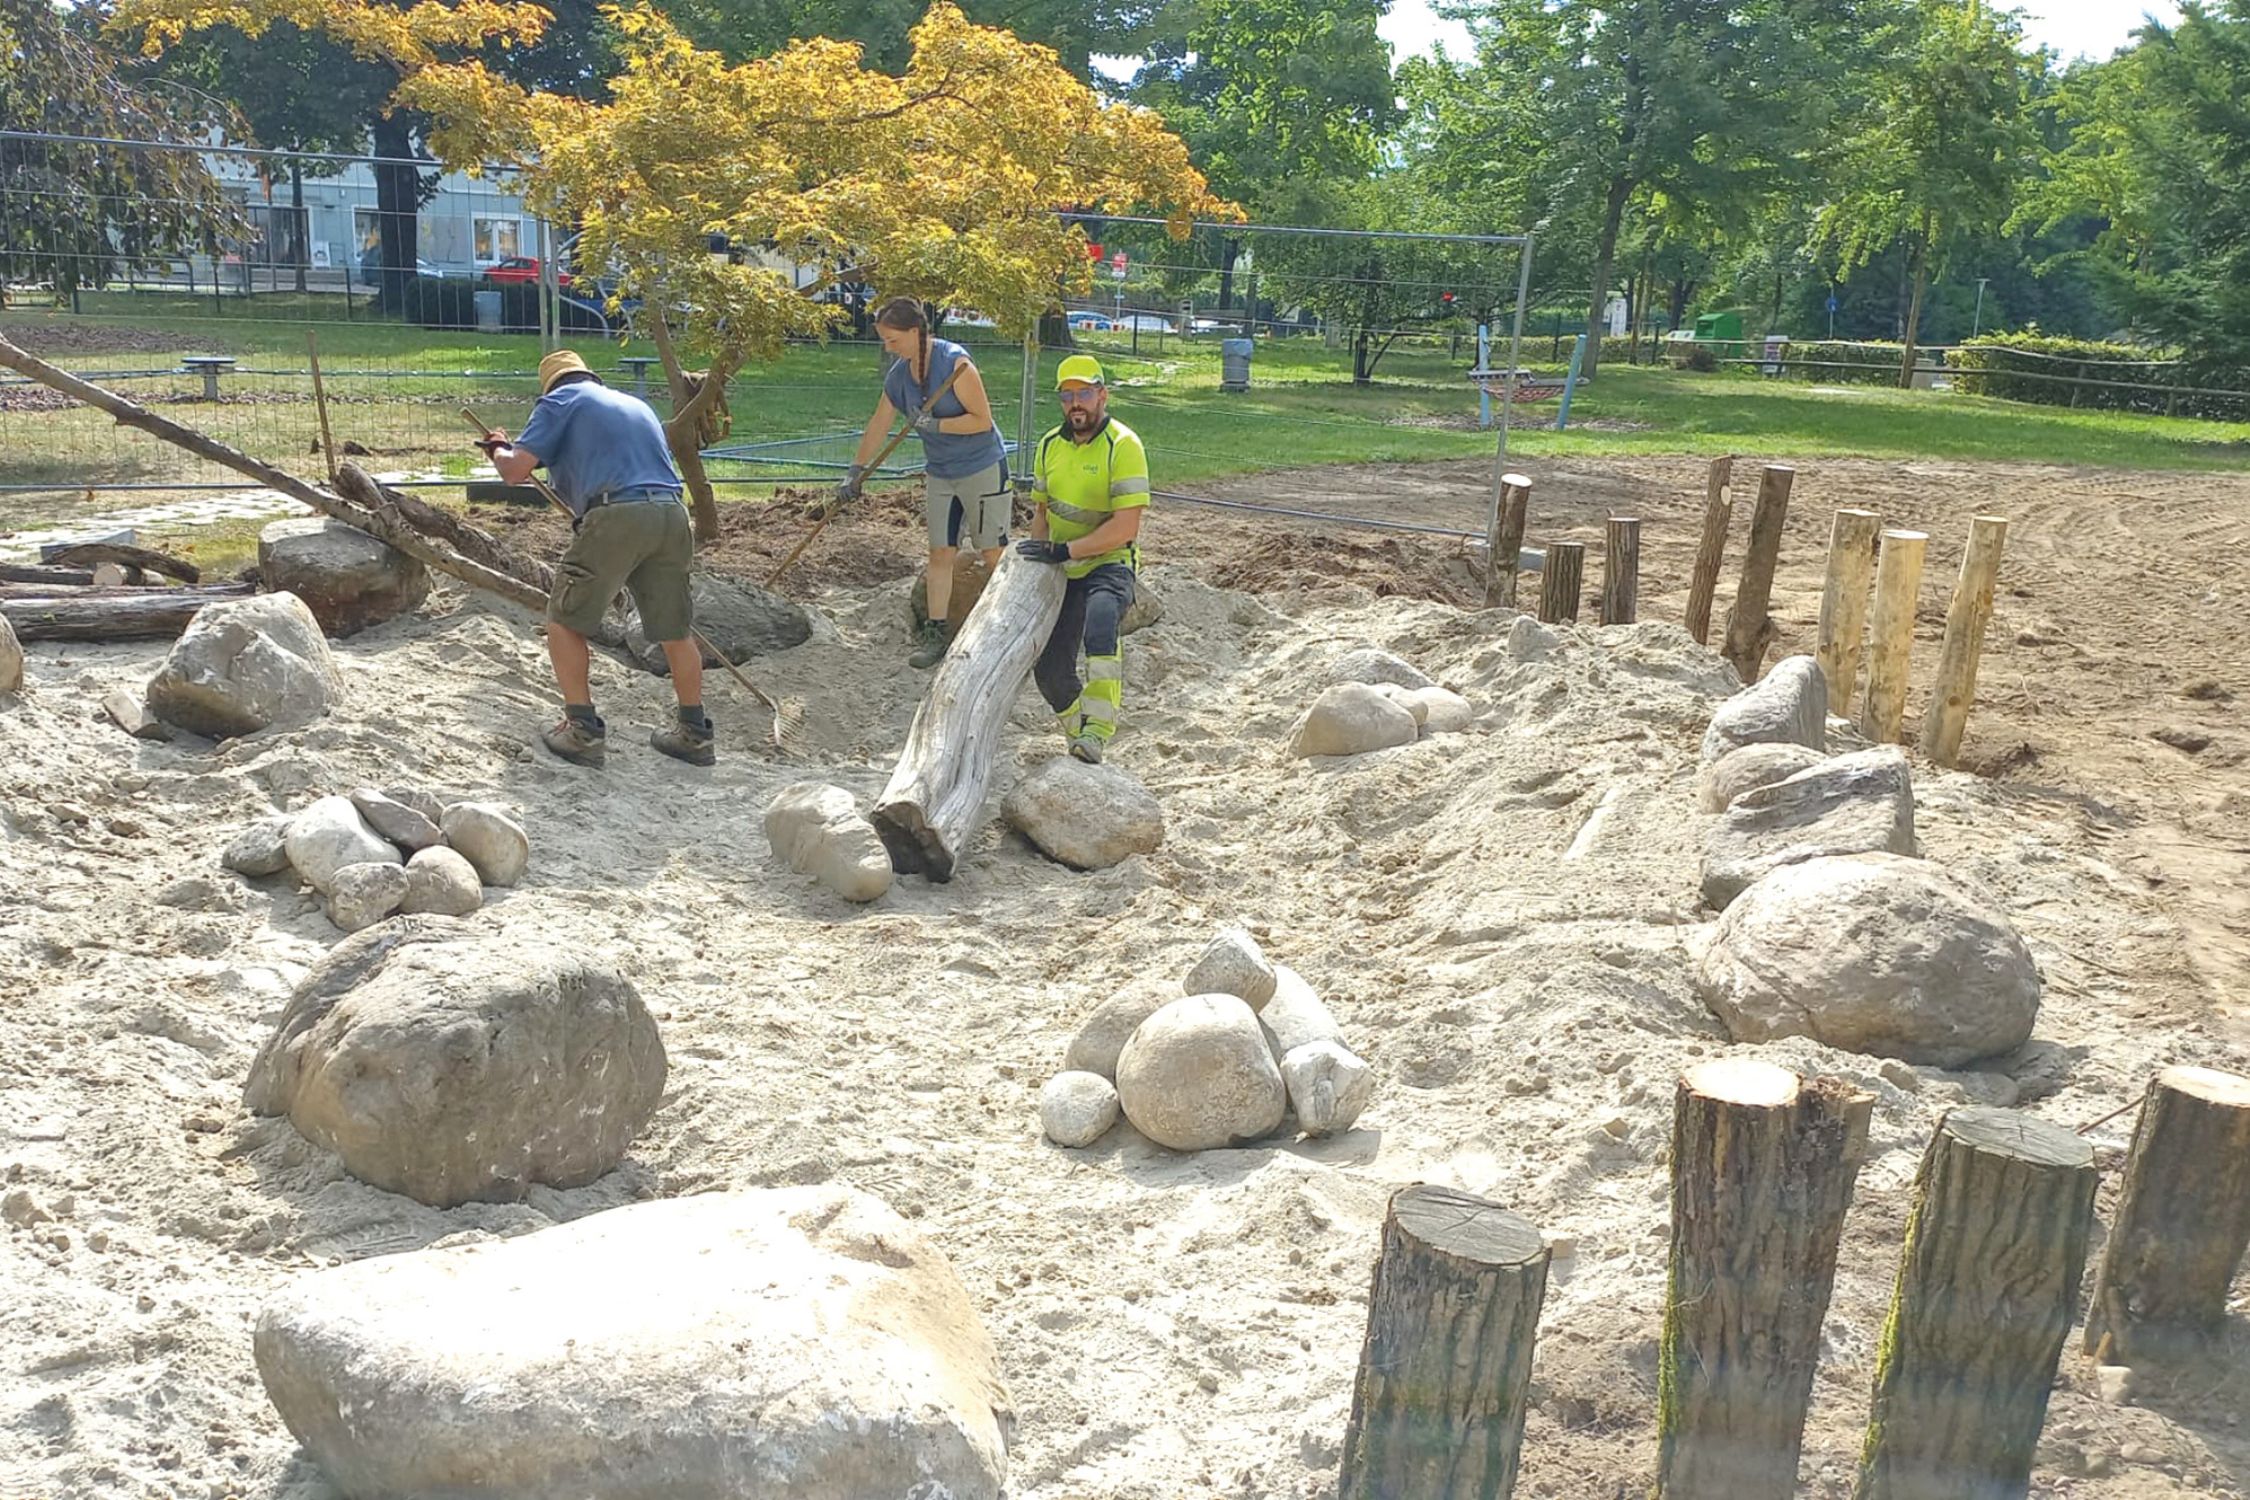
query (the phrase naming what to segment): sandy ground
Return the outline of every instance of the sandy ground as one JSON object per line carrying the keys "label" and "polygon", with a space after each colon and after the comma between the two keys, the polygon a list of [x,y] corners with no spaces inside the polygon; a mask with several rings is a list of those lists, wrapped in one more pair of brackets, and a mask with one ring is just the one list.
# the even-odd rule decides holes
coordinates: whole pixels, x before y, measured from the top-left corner
{"label": "sandy ground", "polygon": [[[1166,847],[1104,874],[1073,875],[993,826],[948,887],[907,880],[871,909],[850,908],[774,866],[757,821],[774,789],[815,773],[870,797],[883,783],[924,679],[902,670],[911,533],[875,514],[834,528],[838,549],[799,584],[827,621],[811,642],[754,669],[810,709],[810,752],[785,762],[758,746],[759,717],[716,680],[724,761],[696,774],[637,748],[634,731],[660,721],[664,686],[602,661],[596,687],[622,738],[603,775],[554,764],[530,744],[551,703],[529,621],[443,591],[427,612],[341,646],[348,700],[319,727],[220,747],[136,743],[90,717],[104,691],[146,680],[158,647],[35,647],[32,690],[0,719],[0,1174],[55,1218],[0,1233],[0,1495],[328,1497],[259,1391],[247,1331],[270,1290],[333,1261],[533,1228],[644,1196],[837,1179],[874,1191],[922,1224],[953,1259],[988,1322],[1021,1416],[1008,1493],[1020,1500],[1331,1495],[1384,1199],[1420,1179],[1496,1197],[1564,1241],[1544,1316],[1521,1494],[1562,1497],[1640,1494],[1652,1470],[1671,1088],[1681,1066],[1729,1047],[1688,983],[1699,942],[1694,745],[1728,672],[1669,623],[1580,632],[1552,663],[1511,662],[1506,618],[1435,601],[1468,580],[1443,543],[1299,537],[1177,506],[1151,524],[1164,621],[1128,643],[1128,727],[1115,752],[1166,805]],[[2250,1050],[2212,988],[2240,947],[2219,858],[2239,739],[2225,698],[2176,696],[2192,674],[2237,692],[2240,566],[2223,541],[2250,489],[2235,481],[1954,469],[1910,484],[1888,466],[1805,464],[1777,609],[1791,634],[1810,631],[1827,508],[1880,493],[1886,518],[1931,521],[1930,629],[1971,510],[2001,507],[2017,525],[1972,754],[2004,775],[1919,772],[1919,825],[1929,856],[1982,883],[2016,916],[2048,979],[2036,1040],[1981,1073],[1905,1069],[1796,1042],[1748,1051],[1858,1079],[1878,1097],[1871,1155],[1848,1226],[1803,1468],[1806,1495],[1846,1495],[1915,1162],[1943,1110],[1973,1100],[2080,1127],[2128,1103],[2164,1062],[2250,1068]],[[532,831],[532,874],[479,917],[605,958],[630,972],[661,1019],[673,1069],[664,1104],[624,1168],[588,1188],[439,1213],[358,1184],[287,1129],[240,1110],[242,1076],[294,980],[338,935],[286,881],[246,883],[217,868],[219,848],[251,816],[360,784],[407,782],[514,802]],[[1034,1101],[1082,1014],[1134,975],[1183,973],[1213,926],[1239,919],[1324,993],[1380,1079],[1361,1128],[1335,1141],[1176,1157],[1121,1130],[1086,1153],[1042,1143]],[[2033,1488],[2044,1496],[2250,1495],[2248,1278],[2220,1362],[2120,1407],[2101,1402],[2084,1359],[2066,1355]],[[1289,761],[1285,733],[1336,654],[1363,641],[1397,650],[1473,700],[1474,730],[1341,764]],[[1609,505],[1645,515],[1644,619],[1675,620],[1700,498],[1699,464],[1536,471],[1534,536],[1595,535]],[[1258,489],[1341,507],[1474,519],[1476,478],[1467,467],[1279,476]],[[1003,775],[1057,748],[1027,689],[1002,754]],[[2214,744],[2192,758],[2146,737],[2171,724],[2207,726]],[[2113,1156],[2130,1125],[2091,1132]]]}

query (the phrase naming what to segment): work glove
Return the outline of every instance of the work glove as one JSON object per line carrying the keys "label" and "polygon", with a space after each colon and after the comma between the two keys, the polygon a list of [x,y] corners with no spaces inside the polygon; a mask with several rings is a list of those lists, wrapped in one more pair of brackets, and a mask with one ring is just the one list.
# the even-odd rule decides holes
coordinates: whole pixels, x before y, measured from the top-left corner
{"label": "work glove", "polygon": [[940,424],[942,418],[932,412],[925,411],[914,418],[913,425],[916,432],[925,440],[939,435],[941,431]]}
{"label": "work glove", "polygon": [[473,445],[483,451],[488,458],[494,456],[495,450],[499,447],[508,445],[508,439],[497,430],[489,430],[484,437],[473,441]]}
{"label": "work glove", "polygon": [[845,504],[860,497],[862,493],[865,473],[863,466],[855,463],[849,467],[846,478],[839,483],[831,494],[808,504],[805,513],[808,519],[819,521],[832,516]]}
{"label": "work glove", "polygon": [[1016,544],[1016,554],[1030,561],[1051,564],[1061,564],[1070,560],[1068,543],[1046,539],[1026,538]]}

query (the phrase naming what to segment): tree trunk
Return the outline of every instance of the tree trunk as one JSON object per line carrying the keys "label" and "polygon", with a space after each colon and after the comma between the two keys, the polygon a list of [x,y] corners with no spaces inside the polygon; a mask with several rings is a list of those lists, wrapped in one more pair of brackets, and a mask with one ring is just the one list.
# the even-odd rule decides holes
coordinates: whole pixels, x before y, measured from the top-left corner
{"label": "tree trunk", "polygon": [[131,641],[177,637],[200,609],[217,599],[248,596],[256,590],[247,583],[172,589],[97,590],[83,589],[24,598],[0,591],[0,613],[23,642],[58,641],[89,642]]}
{"label": "tree trunk", "polygon": [[1891,1310],[1877,1355],[1877,1375],[1856,1500],[2024,1500],[2057,1366],[2070,1327],[2093,1224],[2098,1177],[2090,1144],[2067,1130],[2006,1109],[1962,1109],[1944,1117],[1923,1158]]}
{"label": "tree trunk", "polygon": [[85,570],[21,564],[0,564],[0,583],[32,584],[53,587],[80,587],[93,585],[93,572]]}
{"label": "tree trunk", "polygon": [[302,162],[291,160],[291,193],[294,248],[294,290],[300,294],[308,292],[309,228],[303,192]]}
{"label": "tree trunk", "polygon": [[1910,253],[1910,271],[1911,291],[1903,333],[1904,349],[1900,380],[1900,389],[1911,389],[1916,361],[1916,343],[1919,332],[1919,322],[1927,289],[1928,265],[1930,251],[1931,215],[1925,210],[1920,231]]}
{"label": "tree trunk", "polygon": [[377,192],[378,231],[381,260],[379,283],[384,307],[399,316],[408,315],[408,288],[415,284],[421,172],[408,158],[412,155],[412,132],[403,113],[380,115],[372,124],[372,144],[377,160],[373,167]]}
{"label": "tree trunk", "polygon": [[1609,287],[1624,210],[1634,185],[1628,178],[1618,177],[1609,185],[1594,266],[1587,323],[1588,345],[1580,370],[1581,379],[1592,379],[1599,368],[1601,343],[1606,324],[1605,313]]}
{"label": "tree trunk", "polygon": [[2175,1357],[2201,1347],[2224,1327],[2231,1283],[2250,1241],[2250,1078],[2198,1067],[2169,1067],[2152,1079],[2144,1099],[2085,1331],[2085,1346],[2099,1362],[2129,1364]]}
{"label": "tree trunk", "polygon": [[1447,1188],[1423,1185],[1406,1188],[1392,1197],[1373,1280],[1367,1329],[1343,1445],[1338,1500],[1499,1500],[1512,1492],[1520,1457],[1536,1332],[1550,1257],[1537,1228],[1495,1204]]}
{"label": "tree trunk", "polygon": [[151,549],[114,543],[91,542],[60,548],[50,554],[49,561],[64,567],[92,567],[105,563],[161,574],[187,584],[201,582],[200,571],[193,565]]}
{"label": "tree trunk", "polygon": [[1241,247],[1240,240],[1232,236],[1222,236],[1221,263],[1217,310],[1222,313],[1232,306],[1234,269],[1238,259]]}
{"label": "tree trunk", "polygon": [[1723,652],[1746,686],[1757,682],[1765,654],[1776,632],[1769,615],[1770,596],[1782,540],[1795,469],[1787,466],[1768,465],[1763,468],[1741,580],[1727,622]]}
{"label": "tree trunk", "polygon": [[963,622],[950,651],[939,664],[913,720],[895,772],[870,817],[899,873],[923,873],[936,882],[950,880],[962,853],[983,822],[987,790],[1003,730],[1019,690],[1055,624],[1066,586],[1062,568],[1027,560],[1006,551],[976,607]]}
{"label": "tree trunk", "polygon": [[1368,363],[1369,330],[1363,324],[1355,330],[1353,338],[1353,383],[1358,386],[1371,384],[1371,373]]}
{"label": "tree trunk", "polygon": [[701,458],[701,434],[703,413],[723,398],[725,382],[732,374],[731,366],[715,361],[698,385],[683,367],[672,340],[666,315],[659,307],[650,321],[650,329],[664,368],[673,411],[664,424],[667,440],[689,496],[695,538],[700,545],[715,542],[720,534],[714,491]]}
{"label": "tree trunk", "polygon": [[1673,1207],[1668,1298],[1659,1355],[1657,1500],[1792,1500],[1804,1424],[1845,1214],[1865,1148],[1873,1097],[1832,1078],[1807,1082],[1785,1069],[1751,1059],[1723,1059],[1691,1068],[1679,1082],[1672,1149]]}

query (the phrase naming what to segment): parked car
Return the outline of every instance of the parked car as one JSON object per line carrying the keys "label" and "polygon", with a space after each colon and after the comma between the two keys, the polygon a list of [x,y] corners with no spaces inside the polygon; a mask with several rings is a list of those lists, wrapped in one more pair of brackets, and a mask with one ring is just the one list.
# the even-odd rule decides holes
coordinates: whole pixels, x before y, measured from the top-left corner
{"label": "parked car", "polygon": [[1206,318],[1198,318],[1191,321],[1189,328],[1189,333],[1206,333],[1235,330],[1238,326],[1237,322]]}
{"label": "parked car", "polygon": [[[374,248],[363,254],[360,261],[360,270],[363,278],[371,282],[379,277],[382,269],[382,256],[379,248]],[[444,279],[448,273],[424,259],[417,257],[414,262],[414,272],[418,277],[432,279]]]}
{"label": "parked car", "polygon": [[[536,284],[541,276],[541,263],[536,257],[516,256],[503,259],[487,269],[482,278],[489,284]],[[567,271],[557,270],[557,286],[571,285],[571,276]]]}
{"label": "parked car", "polygon": [[1112,331],[1115,326],[1111,318],[1106,315],[1089,311],[1074,311],[1069,314],[1067,320],[1069,327],[1074,330],[1104,332]]}
{"label": "parked car", "polygon": [[1142,313],[1131,313],[1113,322],[1112,326],[1115,330],[1160,333],[1177,333],[1176,327],[1163,317]]}

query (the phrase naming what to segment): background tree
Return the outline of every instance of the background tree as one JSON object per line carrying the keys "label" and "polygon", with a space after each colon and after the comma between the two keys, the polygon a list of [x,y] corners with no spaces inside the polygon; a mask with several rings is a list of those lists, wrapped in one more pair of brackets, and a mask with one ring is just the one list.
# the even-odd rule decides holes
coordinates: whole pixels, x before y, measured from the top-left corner
{"label": "background tree", "polygon": [[1980,0],[1928,0],[1890,30],[1891,41],[1858,129],[1838,149],[1834,179],[1843,189],[1820,210],[1813,237],[1816,247],[1834,252],[1847,272],[1894,243],[1905,243],[1910,291],[1902,337],[1906,347],[1899,384],[1911,385],[1921,315],[1933,262],[1958,234],[1996,231],[2012,217],[2019,185],[2035,171],[2035,136],[2027,102],[2032,80],[2044,64],[2041,55],[2025,53],[2015,13],[1994,13]]}
{"label": "background tree", "polygon": [[[396,103],[429,116],[439,158],[462,171],[509,168],[534,211],[581,226],[581,263],[615,270],[618,304],[633,300],[666,368],[674,405],[667,432],[693,499],[700,537],[717,536],[717,510],[699,458],[706,422],[732,373],[746,361],[778,359],[788,338],[824,335],[844,313],[806,294],[849,274],[931,303],[981,308],[1009,334],[1027,333],[1063,286],[1083,293],[1091,283],[1082,236],[1056,210],[1085,204],[1110,213],[1159,212],[1183,235],[1193,215],[1229,211],[1153,113],[1103,102],[1049,52],[936,4],[912,32],[912,55],[900,76],[864,69],[857,45],[815,38],[739,65],[701,47],[647,6],[606,8],[623,61],[602,102],[526,88],[501,76],[478,55],[489,40],[536,40],[545,12],[477,0],[400,12],[369,0],[128,0],[120,14],[159,47],[196,26],[231,25],[253,36],[278,21],[316,22],[361,54],[390,57],[405,75]],[[690,356],[708,364],[699,377],[685,368]]]}
{"label": "background tree", "polygon": [[[218,238],[242,233],[244,221],[196,152],[124,149],[10,139],[0,142],[0,198],[9,208],[0,219],[0,301],[9,282],[46,282],[65,295],[82,286],[99,286],[127,271],[159,268],[181,253],[212,247]],[[224,114],[208,100],[178,87],[139,87],[120,76],[119,63],[98,40],[70,29],[64,13],[41,0],[0,10],[0,128],[15,131],[126,140],[191,140]]]}

